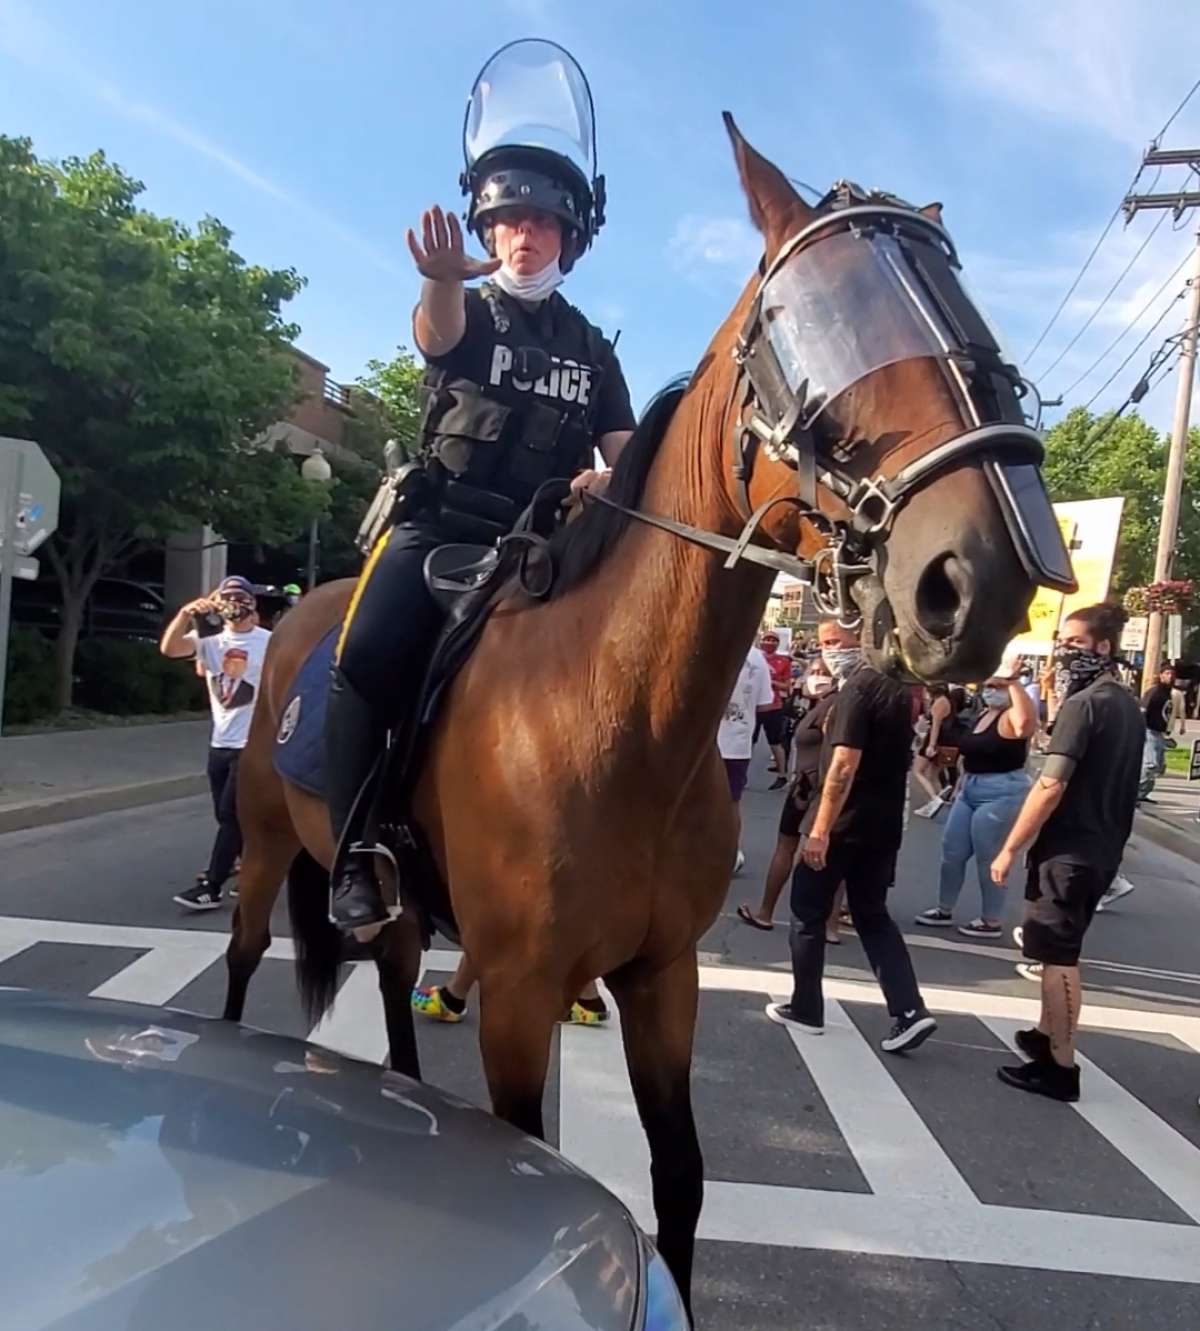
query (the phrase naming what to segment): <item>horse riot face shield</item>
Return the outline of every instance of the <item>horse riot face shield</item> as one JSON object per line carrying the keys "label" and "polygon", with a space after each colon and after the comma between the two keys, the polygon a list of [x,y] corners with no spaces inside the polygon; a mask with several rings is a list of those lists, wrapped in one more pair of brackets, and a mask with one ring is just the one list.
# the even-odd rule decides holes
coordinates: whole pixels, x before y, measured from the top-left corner
{"label": "horse riot face shield", "polygon": [[[748,385],[747,405],[739,419],[741,480],[746,487],[756,447],[798,471],[800,508],[829,528],[828,545],[814,564],[813,592],[822,613],[850,614],[849,582],[872,569],[897,510],[922,484],[969,459],[979,459],[997,499],[1017,553],[1032,581],[1063,590],[1076,589],[1070,561],[1038,470],[1044,451],[1040,435],[1027,424],[1020,400],[1031,388],[1003,358],[995,335],[963,287],[953,243],[939,223],[895,199],[841,183],[817,207],[820,215],[784,245],[762,278],[738,342],[737,355]],[[831,446],[823,437],[822,416],[841,395],[875,371],[900,362],[925,358],[936,360],[960,409],[964,430],[890,476],[857,479],[847,471],[854,445]],[[817,511],[817,482],[838,494],[850,511],[850,522],[832,523]]]}

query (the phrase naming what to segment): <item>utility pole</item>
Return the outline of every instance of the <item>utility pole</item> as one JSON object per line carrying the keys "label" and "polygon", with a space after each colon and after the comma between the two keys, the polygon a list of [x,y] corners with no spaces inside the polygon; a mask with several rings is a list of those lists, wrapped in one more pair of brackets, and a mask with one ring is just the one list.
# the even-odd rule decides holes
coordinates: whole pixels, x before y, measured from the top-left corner
{"label": "utility pole", "polygon": [[[1160,582],[1169,578],[1176,541],[1197,354],[1197,331],[1200,324],[1200,234],[1198,230],[1189,287],[1186,320],[1180,338],[1177,396],[1164,490],[1153,581]],[[1200,191],[1185,191],[1174,194],[1127,195],[1123,207],[1128,219],[1141,210],[1171,208],[1178,220],[1188,208],[1200,206]],[[1149,617],[1145,648],[1142,689],[1147,690],[1156,682],[1162,649],[1164,621],[1163,612],[1155,611]],[[1164,150],[1154,145],[1144,155],[1143,166],[1189,165],[1200,175],[1200,148]]]}

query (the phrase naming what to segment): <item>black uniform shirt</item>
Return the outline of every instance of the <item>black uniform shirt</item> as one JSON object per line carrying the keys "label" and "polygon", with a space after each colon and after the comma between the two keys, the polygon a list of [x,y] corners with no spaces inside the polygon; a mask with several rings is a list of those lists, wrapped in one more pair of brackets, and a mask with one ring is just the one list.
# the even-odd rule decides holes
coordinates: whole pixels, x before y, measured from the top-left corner
{"label": "black uniform shirt", "polygon": [[[533,396],[558,410],[581,414],[589,413],[593,439],[613,431],[633,430],[635,421],[628,388],[611,344],[587,324],[582,314],[556,293],[536,307],[527,307],[488,283],[485,288],[469,288],[465,294],[466,327],[460,342],[445,355],[425,357],[430,365],[451,375],[471,381],[491,397],[518,409]],[[521,347],[536,347],[550,356],[548,371],[533,379],[520,377]]]}

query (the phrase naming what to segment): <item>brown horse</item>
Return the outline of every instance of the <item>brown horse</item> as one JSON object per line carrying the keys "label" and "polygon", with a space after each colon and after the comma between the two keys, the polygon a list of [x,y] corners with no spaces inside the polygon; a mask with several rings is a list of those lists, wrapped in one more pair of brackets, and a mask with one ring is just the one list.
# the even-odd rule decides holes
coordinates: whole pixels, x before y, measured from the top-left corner
{"label": "brown horse", "polygon": [[[714,742],[717,726],[766,603],[774,574],[743,562],[728,570],[714,554],[597,504],[566,528],[556,589],[544,603],[514,593],[500,604],[441,706],[417,789],[413,810],[451,895],[465,950],[480,972],[481,1053],[495,1112],[528,1133],[542,1134],[542,1100],[554,1024],[587,980],[604,977],[618,1004],[632,1090],[648,1138],[660,1250],[686,1296],[704,1185],[689,1086],[698,985],[696,944],[720,911],[736,849],[734,810]],[[907,494],[882,534],[889,557],[859,583],[869,623],[887,611],[875,655],[899,654],[917,674],[975,679],[987,674],[1022,621],[1033,589],[977,455],[963,454]],[[324,805],[275,776],[270,757],[280,707],[305,654],[344,614],[352,586],[341,582],[319,589],[285,619],[273,639],[239,785],[245,846],[229,966],[228,1017],[239,1019],[249,978],[267,945],[270,908],[287,870],[305,992],[321,1012],[336,990],[337,938],[325,918],[332,841]],[[702,531],[737,536],[748,514],[737,471],[744,402],[734,343],[759,290],[756,276],[708,348],[665,432],[639,431],[615,470],[609,497]],[[823,428],[831,438],[859,442],[843,465],[851,476],[895,475],[971,427],[935,355],[880,366],[840,395]],[[789,240],[818,220],[778,170],[747,145],[729,122],[738,167],[769,267]],[[375,943],[393,1067],[418,1073],[408,994],[419,964],[419,942],[409,912]],[[784,504],[766,513],[753,537],[760,547],[811,553],[826,541],[823,522]],[[797,473],[778,449],[760,451],[747,480],[750,506],[796,492]],[[849,518],[847,507],[819,472],[821,508],[829,519]]]}

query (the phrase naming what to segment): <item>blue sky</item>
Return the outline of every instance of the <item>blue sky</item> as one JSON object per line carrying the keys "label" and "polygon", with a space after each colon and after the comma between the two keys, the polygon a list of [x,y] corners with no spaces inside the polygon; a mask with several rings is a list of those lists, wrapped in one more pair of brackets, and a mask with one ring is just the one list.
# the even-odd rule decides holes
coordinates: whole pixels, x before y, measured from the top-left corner
{"label": "blue sky", "polygon": [[[1024,358],[1130,180],[1146,143],[1200,73],[1195,0],[841,0],[841,4],[790,0],[752,7],[711,0],[561,2],[548,0],[464,0],[452,7],[383,0],[197,0],[186,6],[136,0],[0,0],[0,132],[29,135],[44,157],[103,150],[147,185],[146,206],[191,221],[211,212],[234,230],[237,249],[253,262],[297,268],[310,282],[290,311],[303,328],[299,343],[345,381],[410,338],[409,315],[418,284],[402,235],[432,201],[457,207],[462,109],[476,70],[495,47],[516,36],[545,35],[570,47],[590,76],[597,105],[600,167],[608,174],[609,222],[564,291],[610,333],[621,328],[621,357],[639,405],[670,374],[695,364],[758,255],[719,116],[728,107],[756,146],[791,174],[823,189],[838,176],[884,187],[918,203],[940,199],[974,287],[1016,358]],[[1192,227],[1174,231],[1168,216],[1116,294],[1053,371],[1040,375],[1086,319],[1159,216],[1142,214],[1127,230],[1117,226],[1043,348],[1028,365],[1049,397],[1066,388],[1126,326],[1186,254]],[[1119,404],[1163,332],[1183,322],[1180,302],[1096,406]],[[1100,387],[1141,334],[1136,328],[1068,400],[1082,402]],[[1200,94],[1170,130],[1168,147],[1200,143]],[[1158,425],[1170,420],[1174,375],[1143,406]],[[1140,328],[1150,325],[1183,282],[1182,274],[1151,307]],[[1178,169],[1164,173],[1159,189],[1183,183]]]}

